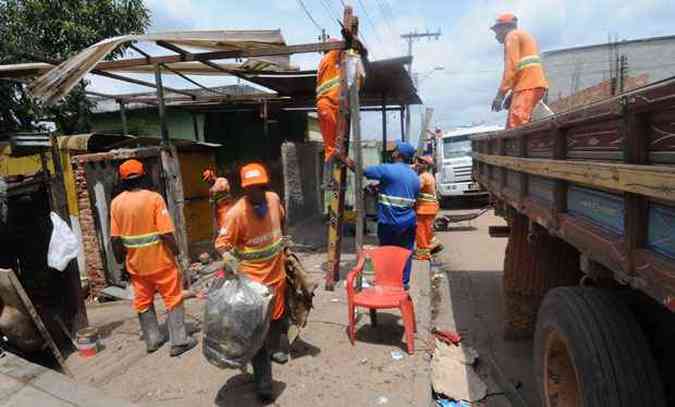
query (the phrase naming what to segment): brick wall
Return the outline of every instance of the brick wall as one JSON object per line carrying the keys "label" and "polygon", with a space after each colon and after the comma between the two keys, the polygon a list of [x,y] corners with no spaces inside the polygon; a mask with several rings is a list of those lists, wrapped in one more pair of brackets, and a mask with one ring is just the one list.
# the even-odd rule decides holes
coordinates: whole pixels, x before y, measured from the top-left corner
{"label": "brick wall", "polygon": [[[596,85],[581,90],[569,96],[561,98],[547,105],[556,113],[572,110],[579,107],[611,97],[611,89],[609,81],[604,81]],[[626,77],[624,85],[624,90],[626,91],[647,85],[649,81],[649,76],[647,73],[634,77]]]}
{"label": "brick wall", "polygon": [[79,219],[82,236],[86,268],[90,286],[90,298],[95,298],[106,285],[105,274],[104,267],[100,252],[100,247],[96,231],[96,227],[86,180],[83,163],[76,159],[73,165],[75,179],[77,199],[79,210]]}

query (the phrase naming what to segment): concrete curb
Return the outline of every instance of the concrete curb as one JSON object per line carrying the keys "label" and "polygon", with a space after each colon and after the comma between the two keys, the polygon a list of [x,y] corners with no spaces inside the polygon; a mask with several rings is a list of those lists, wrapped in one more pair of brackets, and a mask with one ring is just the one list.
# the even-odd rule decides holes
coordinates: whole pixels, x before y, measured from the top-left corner
{"label": "concrete curb", "polygon": [[[432,323],[431,316],[431,266],[429,262],[413,261],[413,275],[412,284],[410,292],[414,300],[416,316],[418,326],[415,347],[416,355],[426,351],[427,344],[430,340]],[[412,392],[413,396],[411,406],[433,406],[432,402],[431,385],[431,370],[430,363],[423,355],[416,357],[415,369]]]}

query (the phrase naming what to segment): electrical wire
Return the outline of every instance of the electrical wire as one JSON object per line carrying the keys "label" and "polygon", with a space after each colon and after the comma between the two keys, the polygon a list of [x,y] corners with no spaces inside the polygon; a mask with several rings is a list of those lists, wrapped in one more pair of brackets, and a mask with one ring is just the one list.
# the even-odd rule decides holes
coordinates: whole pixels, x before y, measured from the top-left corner
{"label": "electrical wire", "polygon": [[307,16],[317,28],[320,32],[324,29],[317,23],[317,22],[311,14],[310,12],[304,3],[303,0],[297,0],[297,1],[306,14]]}
{"label": "electrical wire", "polygon": [[384,44],[374,24],[372,18],[371,20],[370,15],[367,10],[363,1],[364,0],[358,0],[362,10],[363,10],[365,16],[374,33],[377,40],[380,44]]}

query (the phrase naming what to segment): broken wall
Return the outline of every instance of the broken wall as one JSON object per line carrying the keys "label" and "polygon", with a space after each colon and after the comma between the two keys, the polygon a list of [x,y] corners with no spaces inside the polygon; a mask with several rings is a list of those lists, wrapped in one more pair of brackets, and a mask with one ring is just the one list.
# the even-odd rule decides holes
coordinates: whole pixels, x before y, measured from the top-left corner
{"label": "broken wall", "polygon": [[304,143],[285,142],[281,147],[286,209],[288,226],[292,226],[323,214],[321,186],[323,163],[323,144],[314,142]]}

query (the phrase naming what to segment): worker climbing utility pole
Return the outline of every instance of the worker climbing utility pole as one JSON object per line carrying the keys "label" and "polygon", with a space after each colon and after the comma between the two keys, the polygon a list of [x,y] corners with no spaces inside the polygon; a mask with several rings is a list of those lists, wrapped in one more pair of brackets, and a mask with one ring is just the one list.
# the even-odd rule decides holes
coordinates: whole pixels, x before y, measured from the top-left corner
{"label": "worker climbing utility pole", "polygon": [[501,83],[492,104],[492,110],[498,112],[505,108],[509,110],[506,128],[518,127],[530,122],[534,109],[544,96],[548,87],[545,77],[541,59],[538,54],[538,48],[535,38],[528,33],[518,28],[518,20],[516,16],[510,13],[504,13],[499,16],[491,28],[495,33],[495,37],[499,43],[504,44],[505,51],[504,56],[504,70]]}
{"label": "worker climbing utility pole", "polygon": [[[350,100],[347,72],[347,53],[360,54],[366,58],[366,51],[358,40],[358,19],[353,14],[352,8],[348,6],[344,9],[343,27],[342,34],[346,44],[346,50],[339,55],[333,56],[334,60],[328,59],[328,54],[322,61],[317,77],[317,107],[322,135],[325,146],[325,152],[329,159],[323,170],[331,177],[324,176],[326,190],[330,192],[328,213],[329,217],[328,238],[328,260],[325,284],[326,290],[332,291],[339,275],[346,180],[346,166],[353,167],[353,161],[346,156],[349,150]],[[336,110],[331,105],[327,110],[324,105],[328,102],[320,101],[327,92],[338,94]],[[325,72],[333,71],[335,75],[327,77]],[[335,114],[334,121],[330,115]]]}

